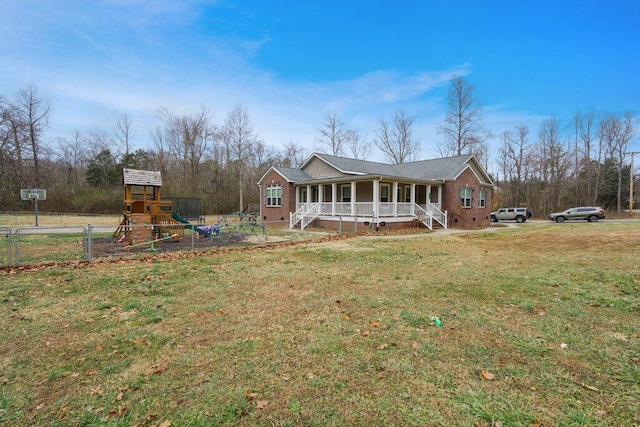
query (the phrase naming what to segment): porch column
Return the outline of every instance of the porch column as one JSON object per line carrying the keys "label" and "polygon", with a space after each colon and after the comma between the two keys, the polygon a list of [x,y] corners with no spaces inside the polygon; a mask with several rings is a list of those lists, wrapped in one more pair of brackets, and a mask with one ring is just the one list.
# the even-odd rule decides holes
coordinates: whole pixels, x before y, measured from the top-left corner
{"label": "porch column", "polygon": [[332,183],[331,192],[332,190],[332,213],[331,211],[332,216],[335,216],[336,214],[336,207],[337,185],[336,183]]}
{"label": "porch column", "polygon": [[377,216],[379,208],[380,192],[380,184],[379,180],[374,180],[373,183],[373,194],[372,213],[374,220],[378,217]]}
{"label": "porch column", "polygon": [[442,210],[443,206],[442,201],[442,196],[443,186],[441,185],[439,186],[438,187],[438,202],[440,210]]}
{"label": "porch column", "polygon": [[321,184],[319,184],[318,187],[318,195],[319,211],[321,214],[324,213],[322,204],[323,202],[323,198],[324,186]]}
{"label": "porch column", "polygon": [[300,191],[301,191],[300,187],[295,186],[295,207],[294,212],[297,211],[300,205]]}
{"label": "porch column", "polygon": [[311,185],[307,185],[307,198],[306,203],[308,203],[312,202],[312,194]]}
{"label": "porch column", "polygon": [[410,194],[411,210],[411,214],[414,215],[415,215],[414,204],[415,206],[416,200],[416,196],[415,192],[416,188],[416,184],[412,182],[411,187]]}
{"label": "porch column", "polygon": [[351,188],[350,211],[352,216],[357,216],[356,205],[356,182],[353,181],[350,183],[351,187]]}
{"label": "porch column", "polygon": [[392,187],[392,193],[393,213],[393,217],[397,217],[398,197],[398,182],[394,181]]}
{"label": "porch column", "polygon": [[426,202],[427,208],[428,210],[428,206],[431,201],[430,199],[431,189],[431,185],[427,185],[426,188]]}

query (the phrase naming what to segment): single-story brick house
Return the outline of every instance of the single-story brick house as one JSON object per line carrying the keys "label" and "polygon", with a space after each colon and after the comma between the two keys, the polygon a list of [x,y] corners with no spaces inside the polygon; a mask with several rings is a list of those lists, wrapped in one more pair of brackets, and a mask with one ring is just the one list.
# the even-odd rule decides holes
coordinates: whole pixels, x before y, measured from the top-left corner
{"label": "single-story brick house", "polygon": [[489,225],[494,183],[474,155],[466,155],[398,164],[388,164],[315,153],[299,168],[273,166],[257,181],[261,191],[260,216],[263,222],[286,221],[291,228],[298,226],[302,229],[310,225],[328,228],[355,229],[369,226],[377,230],[424,226],[429,227],[468,227]]}

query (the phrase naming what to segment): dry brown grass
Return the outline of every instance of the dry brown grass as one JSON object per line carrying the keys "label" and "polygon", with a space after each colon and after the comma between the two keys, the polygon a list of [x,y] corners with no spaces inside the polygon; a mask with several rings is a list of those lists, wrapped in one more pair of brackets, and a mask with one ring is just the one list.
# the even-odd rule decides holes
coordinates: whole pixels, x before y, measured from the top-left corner
{"label": "dry brown grass", "polygon": [[[44,212],[39,212],[38,219],[38,225],[43,227],[50,226],[85,226],[89,224],[96,226],[112,226],[117,227],[122,219],[122,215],[88,215],[66,214],[52,214]],[[35,226],[35,213],[20,212],[12,214],[0,214],[0,226],[18,227],[19,226]]]}
{"label": "dry brown grass", "polygon": [[[627,425],[638,423],[640,331],[640,241],[638,224],[531,224],[492,231],[381,238],[357,238],[247,250],[226,250],[202,257],[165,256],[147,260],[97,264],[83,268],[57,268],[0,276],[2,343],[0,373],[2,396],[0,419],[8,425],[158,425],[171,419],[172,425]],[[445,327],[433,326],[432,316],[441,317]]]}

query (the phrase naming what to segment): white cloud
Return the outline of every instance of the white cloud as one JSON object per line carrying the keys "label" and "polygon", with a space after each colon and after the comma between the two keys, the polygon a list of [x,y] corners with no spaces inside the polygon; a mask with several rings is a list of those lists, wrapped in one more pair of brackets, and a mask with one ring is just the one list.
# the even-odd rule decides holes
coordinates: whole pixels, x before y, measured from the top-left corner
{"label": "white cloud", "polygon": [[[426,70],[412,73],[395,70],[374,70],[347,80],[322,82],[287,80],[275,73],[250,66],[252,58],[273,40],[268,36],[225,36],[209,33],[191,39],[189,34],[177,33],[191,44],[187,46],[173,45],[172,33],[157,30],[196,22],[205,7],[228,7],[218,2],[153,0],[106,0],[89,6],[83,3],[66,1],[44,4],[38,13],[28,11],[37,3],[27,1],[20,6],[0,5],[0,12],[26,13],[33,21],[15,24],[14,29],[33,38],[33,46],[40,46],[37,57],[13,48],[10,30],[0,28],[0,37],[4,36],[6,45],[0,47],[0,54],[12,58],[3,68],[0,81],[0,94],[8,96],[28,84],[33,84],[53,105],[50,134],[52,138],[66,136],[76,129],[82,131],[95,127],[110,129],[124,112],[130,115],[136,130],[136,146],[149,144],[149,132],[157,126],[156,109],[163,106],[178,114],[191,114],[204,105],[214,114],[214,120],[221,124],[230,110],[239,103],[247,107],[255,130],[268,145],[280,147],[293,140],[310,151],[325,113],[332,109],[342,116],[347,127],[357,129],[364,137],[372,138],[381,117],[389,118],[399,109],[414,117],[414,135],[423,142],[422,156],[435,157],[436,129],[444,116],[446,86],[453,75],[471,74],[471,64],[464,64],[438,70]],[[497,106],[485,109],[488,127],[503,130],[521,122],[536,121],[536,116],[508,111],[508,107]],[[29,33],[29,25],[38,28]]]}

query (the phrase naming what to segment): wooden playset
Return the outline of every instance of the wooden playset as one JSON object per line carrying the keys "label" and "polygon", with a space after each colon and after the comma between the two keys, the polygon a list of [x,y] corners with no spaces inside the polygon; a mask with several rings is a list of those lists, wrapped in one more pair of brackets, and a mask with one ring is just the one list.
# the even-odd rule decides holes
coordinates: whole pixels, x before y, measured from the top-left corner
{"label": "wooden playset", "polygon": [[162,184],[161,176],[159,171],[148,171],[124,168],[123,173],[124,195],[124,217],[113,237],[120,237],[120,241],[132,245],[144,242],[163,240],[168,236],[172,238],[179,238],[184,235],[185,225],[176,218],[182,218],[172,213],[172,200],[162,200],[160,192]]}

